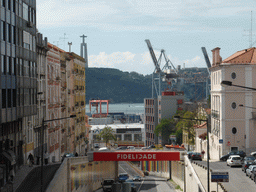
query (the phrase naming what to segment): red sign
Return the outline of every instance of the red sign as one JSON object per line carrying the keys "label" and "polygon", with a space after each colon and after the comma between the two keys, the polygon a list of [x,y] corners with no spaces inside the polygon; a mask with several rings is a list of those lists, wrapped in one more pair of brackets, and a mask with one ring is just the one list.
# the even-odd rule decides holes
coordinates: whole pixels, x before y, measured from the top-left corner
{"label": "red sign", "polygon": [[93,160],[96,161],[179,161],[180,159],[180,152],[94,152],[93,155]]}
{"label": "red sign", "polygon": [[230,146],[231,144],[229,140],[227,143],[227,146]]}

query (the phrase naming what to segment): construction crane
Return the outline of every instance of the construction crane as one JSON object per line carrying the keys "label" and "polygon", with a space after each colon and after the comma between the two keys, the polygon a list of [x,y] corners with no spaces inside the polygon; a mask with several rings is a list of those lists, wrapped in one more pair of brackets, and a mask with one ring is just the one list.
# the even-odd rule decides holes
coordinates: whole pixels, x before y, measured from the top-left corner
{"label": "construction crane", "polygon": [[[161,81],[163,81],[167,82],[169,86],[171,86],[172,80],[178,77],[178,72],[172,63],[168,58],[165,53],[165,50],[162,49],[158,61],[155,55],[154,51],[149,39],[144,40],[147,44],[148,48],[150,52],[151,57],[155,66],[155,69],[152,75],[152,98],[154,98],[154,89],[155,91],[157,96],[160,96],[161,94]],[[160,67],[162,58],[163,56],[165,60],[165,64],[163,68],[161,69]]]}
{"label": "construction crane", "polygon": [[205,47],[201,47],[205,60],[206,63],[209,76],[208,77],[206,80],[206,98],[207,100],[210,94],[211,85],[210,78],[211,76],[210,71],[209,69],[211,68],[211,64],[209,58]]}

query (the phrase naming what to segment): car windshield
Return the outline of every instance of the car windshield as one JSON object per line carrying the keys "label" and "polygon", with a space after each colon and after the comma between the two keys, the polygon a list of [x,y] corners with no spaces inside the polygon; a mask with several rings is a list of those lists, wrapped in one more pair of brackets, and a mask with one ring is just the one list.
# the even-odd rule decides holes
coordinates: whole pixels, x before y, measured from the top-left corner
{"label": "car windshield", "polygon": [[255,160],[255,158],[253,157],[248,157],[245,159],[250,160]]}
{"label": "car windshield", "polygon": [[112,180],[104,180],[104,185],[110,185],[115,181]]}
{"label": "car windshield", "polygon": [[231,159],[236,160],[241,160],[241,158],[239,157],[234,157]]}
{"label": "car windshield", "polygon": [[200,155],[200,153],[193,153],[193,155]]}

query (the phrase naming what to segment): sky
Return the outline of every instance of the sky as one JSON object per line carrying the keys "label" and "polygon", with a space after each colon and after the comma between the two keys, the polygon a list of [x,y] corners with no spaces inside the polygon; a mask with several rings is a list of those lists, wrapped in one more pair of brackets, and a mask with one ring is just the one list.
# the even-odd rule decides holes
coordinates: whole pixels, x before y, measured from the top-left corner
{"label": "sky", "polygon": [[[223,60],[236,52],[250,47],[251,45],[256,46],[256,10],[256,0],[148,0],[37,0],[37,25],[38,31],[48,38],[49,42],[67,51],[69,50],[68,42],[72,42],[71,50],[80,56],[80,45],[82,41],[82,34],[88,37],[84,40],[87,44],[88,54],[88,67],[102,67],[115,68],[124,71],[132,72],[133,71],[145,75],[154,73],[155,67],[151,58],[145,39],[149,39],[158,59],[161,49],[164,49],[166,54],[175,67],[179,65],[183,68],[196,67],[207,67],[200,47],[205,47],[211,60],[211,50],[217,47],[221,47],[220,54]],[[159,67],[163,68],[166,63],[162,62]]]}

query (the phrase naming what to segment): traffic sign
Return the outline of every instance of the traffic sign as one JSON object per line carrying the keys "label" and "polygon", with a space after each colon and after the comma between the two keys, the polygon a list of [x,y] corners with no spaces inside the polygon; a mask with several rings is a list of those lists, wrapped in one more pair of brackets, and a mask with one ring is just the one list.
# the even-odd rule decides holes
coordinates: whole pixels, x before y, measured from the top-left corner
{"label": "traffic sign", "polygon": [[211,182],[229,182],[229,173],[227,172],[212,172],[211,175]]}
{"label": "traffic sign", "polygon": [[227,146],[230,146],[231,144],[231,142],[229,140],[227,143]]}
{"label": "traffic sign", "polygon": [[223,143],[223,139],[219,139],[219,143],[223,144],[221,143]]}

